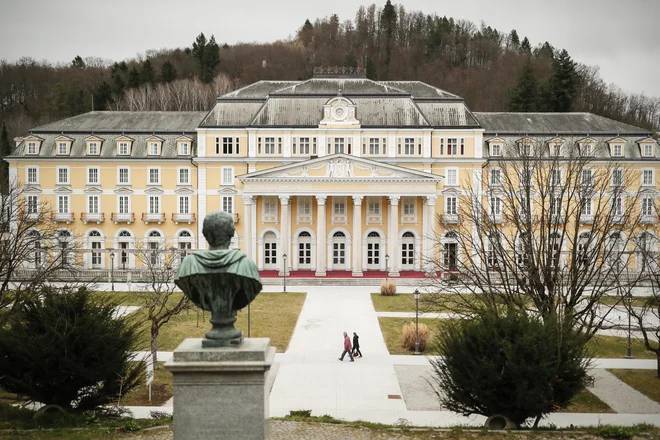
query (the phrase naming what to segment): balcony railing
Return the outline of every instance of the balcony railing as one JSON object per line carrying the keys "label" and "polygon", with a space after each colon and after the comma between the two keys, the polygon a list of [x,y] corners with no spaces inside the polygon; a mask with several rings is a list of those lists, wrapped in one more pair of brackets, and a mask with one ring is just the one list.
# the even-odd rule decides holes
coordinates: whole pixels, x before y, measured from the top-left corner
{"label": "balcony railing", "polygon": [[165,214],[163,213],[143,213],[142,216],[142,221],[147,224],[150,223],[156,223],[160,224],[164,222],[165,222]]}
{"label": "balcony railing", "polygon": [[640,223],[643,224],[655,224],[656,222],[656,216],[654,215],[642,215],[640,218]]}
{"label": "balcony railing", "polygon": [[580,223],[583,224],[593,224],[594,220],[594,216],[592,215],[586,215],[582,214],[580,217]]}
{"label": "balcony railing", "polygon": [[65,223],[69,224],[73,222],[75,218],[74,213],[52,213],[51,218],[54,223]]}
{"label": "balcony railing", "polygon": [[85,225],[89,222],[94,222],[98,224],[104,222],[105,218],[104,213],[82,213],[81,216],[81,220]]}
{"label": "balcony railing", "polygon": [[173,213],[172,216],[172,220],[175,224],[182,223],[186,223],[190,224],[195,222],[196,220],[196,215],[193,213]]}
{"label": "balcony railing", "polygon": [[135,218],[134,213],[112,213],[111,218],[111,220],[115,223],[113,224],[123,223],[132,224],[135,220]]}
{"label": "balcony railing", "polygon": [[446,224],[457,224],[459,223],[459,219],[458,214],[448,214],[446,213],[442,215],[442,219],[445,225]]}

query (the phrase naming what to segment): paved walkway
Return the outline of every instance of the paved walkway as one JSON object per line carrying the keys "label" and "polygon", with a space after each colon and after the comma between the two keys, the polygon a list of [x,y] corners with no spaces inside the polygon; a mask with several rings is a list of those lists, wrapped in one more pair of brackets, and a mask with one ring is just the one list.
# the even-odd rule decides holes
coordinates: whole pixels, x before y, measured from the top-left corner
{"label": "paved walkway", "polygon": [[609,372],[603,369],[594,369],[591,372],[595,380],[594,386],[589,390],[595,395],[618,413],[631,414],[644,414],[653,413],[660,414],[660,404],[650,399],[638,391],[628,385]]}

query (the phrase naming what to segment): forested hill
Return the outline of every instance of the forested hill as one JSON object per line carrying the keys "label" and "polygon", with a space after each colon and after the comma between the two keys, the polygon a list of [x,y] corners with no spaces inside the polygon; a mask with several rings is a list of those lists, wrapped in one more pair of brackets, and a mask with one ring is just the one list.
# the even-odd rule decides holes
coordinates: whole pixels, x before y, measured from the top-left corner
{"label": "forested hill", "polygon": [[615,86],[605,84],[595,66],[586,66],[549,42],[534,44],[514,30],[498,30],[486,25],[415,11],[406,11],[403,6],[391,4],[389,0],[385,4],[360,7],[352,20],[334,16],[305,21],[295,32],[293,39],[265,44],[245,44],[228,45],[202,34],[189,47],[149,52],[132,60],[116,62],[77,57],[68,65],[54,65],[29,59],[0,63],[0,119],[6,124],[9,137],[25,134],[30,127],[95,109],[166,110],[204,110],[210,108],[217,95],[261,79],[303,79],[311,77],[314,66],[365,66],[370,78],[382,80],[420,80],[462,96],[473,111],[587,111],[647,128],[660,128],[660,98],[626,94]]}

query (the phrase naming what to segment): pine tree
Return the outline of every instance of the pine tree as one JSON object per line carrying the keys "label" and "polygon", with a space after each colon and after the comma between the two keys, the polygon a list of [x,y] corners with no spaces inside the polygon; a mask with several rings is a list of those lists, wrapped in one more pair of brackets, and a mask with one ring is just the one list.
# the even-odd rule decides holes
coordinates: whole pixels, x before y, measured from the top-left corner
{"label": "pine tree", "polygon": [[174,81],[177,77],[177,72],[173,64],[168,60],[161,67],[161,81],[170,83],[168,82]]}
{"label": "pine tree", "polygon": [[394,44],[395,34],[397,26],[397,15],[395,7],[392,5],[390,0],[387,0],[380,17],[380,26],[384,33],[385,43],[385,60],[386,70],[390,63],[392,48]]}
{"label": "pine tree", "polygon": [[511,48],[515,50],[516,49],[520,46],[520,42],[519,37],[516,30],[514,28],[510,33],[509,37],[511,45]]}
{"label": "pine tree", "polygon": [[312,43],[313,39],[313,26],[307,18],[304,24],[298,33],[298,38],[305,47],[307,47]]}
{"label": "pine tree", "polygon": [[552,69],[549,81],[550,101],[550,106],[554,112],[567,112],[571,110],[574,98],[576,98],[579,78],[575,63],[564,48],[557,56],[553,58]]}
{"label": "pine tree", "polygon": [[208,83],[212,81],[215,75],[217,66],[220,62],[219,47],[215,40],[213,34],[206,47],[204,55],[204,66],[205,64],[204,74],[201,78],[204,82]]}
{"label": "pine tree", "polygon": [[128,75],[128,79],[127,86],[130,88],[136,88],[140,86],[141,82],[140,78],[140,74],[136,67],[137,66],[133,66]]}
{"label": "pine tree", "polygon": [[72,62],[72,67],[77,68],[83,69],[87,66],[86,65],[83,59],[78,55],[77,55]]}
{"label": "pine tree", "polygon": [[538,110],[538,85],[534,73],[532,63],[528,57],[522,68],[515,86],[511,89],[509,99],[506,106],[508,111],[517,112],[532,112]]}
{"label": "pine tree", "polygon": [[357,67],[358,63],[357,59],[353,53],[354,52],[349,52],[346,56],[344,64],[348,67]]}
{"label": "pine tree", "polygon": [[373,80],[377,80],[378,78],[377,70],[374,62],[372,58],[367,58],[366,65],[366,74],[367,78]]}
{"label": "pine tree", "polygon": [[524,37],[524,38],[521,44],[521,49],[524,55],[525,54],[527,56],[531,56],[532,50],[531,45],[527,37]]}
{"label": "pine tree", "polygon": [[154,69],[149,59],[147,59],[142,65],[140,72],[140,82],[145,84],[149,84],[153,85],[156,81],[156,77]]}
{"label": "pine tree", "polygon": [[112,87],[108,83],[104,81],[94,92],[94,100],[93,102],[94,106],[93,110],[103,110],[107,109],[107,105],[110,101],[112,96]]}

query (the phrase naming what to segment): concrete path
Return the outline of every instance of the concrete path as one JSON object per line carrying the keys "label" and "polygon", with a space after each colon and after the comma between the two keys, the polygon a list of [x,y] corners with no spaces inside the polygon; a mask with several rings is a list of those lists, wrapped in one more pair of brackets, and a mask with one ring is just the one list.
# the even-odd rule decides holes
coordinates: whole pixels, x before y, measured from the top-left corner
{"label": "concrete path", "polygon": [[594,377],[595,381],[594,386],[589,390],[618,413],[631,414],[646,414],[653,413],[660,414],[660,404],[650,399],[638,391],[628,385],[609,372],[603,369],[595,369],[590,372]]}

